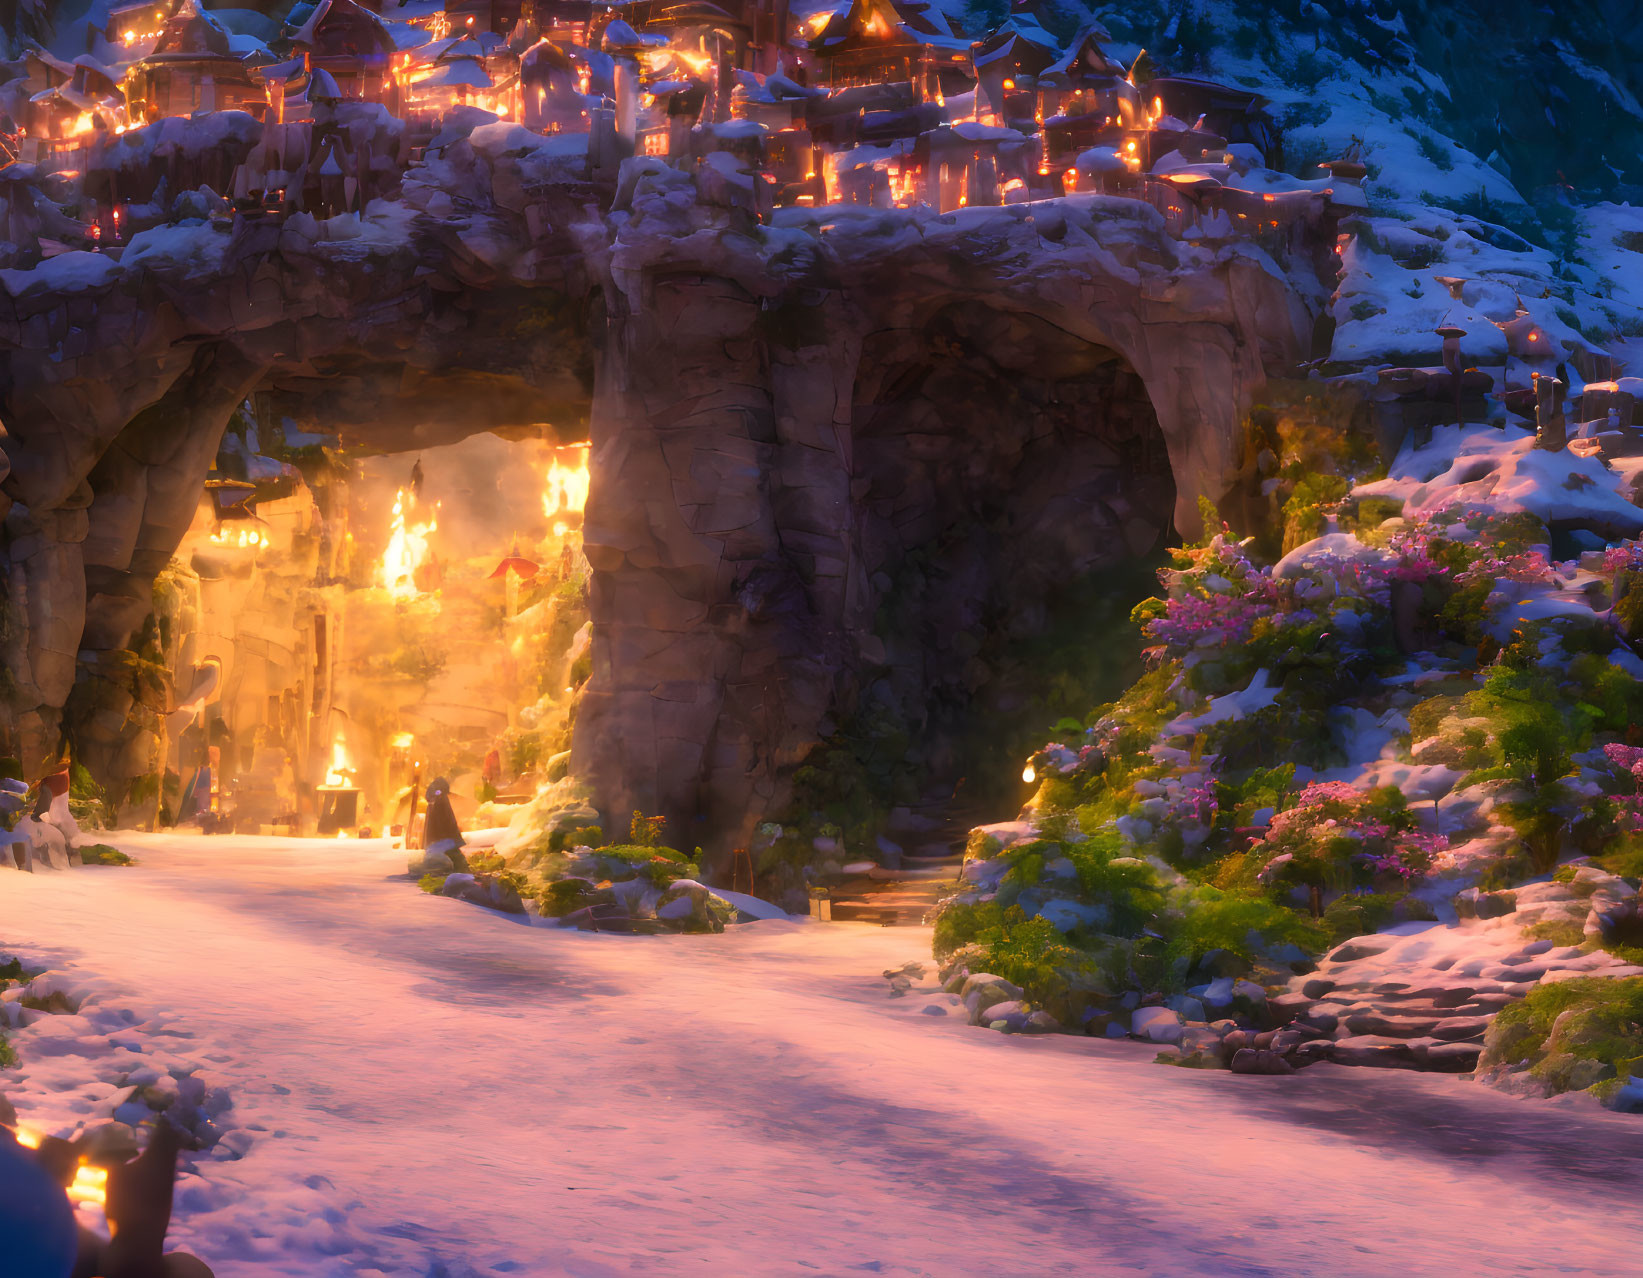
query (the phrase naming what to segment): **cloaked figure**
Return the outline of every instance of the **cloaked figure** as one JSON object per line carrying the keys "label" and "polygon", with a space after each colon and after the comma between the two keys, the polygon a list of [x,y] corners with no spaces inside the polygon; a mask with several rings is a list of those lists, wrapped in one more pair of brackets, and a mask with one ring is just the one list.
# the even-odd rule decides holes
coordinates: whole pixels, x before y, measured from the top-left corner
{"label": "cloaked figure", "polygon": [[462,850],[464,840],[450,803],[448,779],[438,777],[427,787],[423,845],[429,853],[443,853],[450,861],[454,872],[467,873],[469,868]]}

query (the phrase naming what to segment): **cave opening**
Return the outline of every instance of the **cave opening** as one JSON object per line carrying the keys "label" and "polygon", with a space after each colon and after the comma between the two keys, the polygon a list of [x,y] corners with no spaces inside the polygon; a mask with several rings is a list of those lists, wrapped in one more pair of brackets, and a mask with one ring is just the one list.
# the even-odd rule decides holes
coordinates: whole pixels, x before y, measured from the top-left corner
{"label": "cave opening", "polygon": [[241,833],[347,837],[417,830],[413,798],[438,776],[449,780],[452,808],[466,829],[506,825],[513,810],[565,773],[577,691],[588,675],[587,564],[581,549],[582,512],[588,488],[588,444],[562,441],[548,425],[502,435],[484,432],[406,452],[364,453],[341,435],[300,428],[275,398],[254,393],[231,420],[186,532],[154,582],[153,609],[118,659],[98,663],[77,683],[64,726],[77,754],[99,778],[121,825],[191,824]]}
{"label": "cave opening", "polygon": [[1128,618],[1134,604],[1157,591],[1156,573],[1173,542],[1176,487],[1162,431],[1142,379],[1120,355],[1037,316],[966,303],[945,306],[919,323],[874,333],[865,341],[854,393],[853,472],[857,544],[869,583],[874,656],[840,697],[839,730],[800,779],[797,800],[843,811],[829,772],[842,767],[872,778],[877,805],[998,820],[1026,797],[1018,766],[1056,722],[1113,699],[1139,674],[1141,640]]}

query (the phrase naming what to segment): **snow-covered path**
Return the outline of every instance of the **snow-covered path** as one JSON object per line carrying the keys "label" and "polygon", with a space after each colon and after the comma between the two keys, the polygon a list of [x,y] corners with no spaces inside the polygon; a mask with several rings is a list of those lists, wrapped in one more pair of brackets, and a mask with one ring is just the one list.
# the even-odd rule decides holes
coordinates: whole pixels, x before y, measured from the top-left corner
{"label": "snow-covered path", "polygon": [[[142,858],[138,869],[0,876],[0,946],[89,975],[142,1018],[166,1011],[176,1052],[201,1060],[234,1095],[231,1118],[255,1142],[239,1162],[206,1157],[181,1193],[173,1240],[206,1258],[220,1274],[850,1274],[1633,1274],[1643,1231],[1635,1196],[1643,1161],[1640,1119],[1510,1100],[1453,1078],[1319,1066],[1288,1079],[1158,1068],[1141,1046],[1070,1038],[1012,1039],[921,1012],[917,995],[891,1000],[880,970],[928,954],[926,931],[774,921],[711,937],[622,938],[534,928],[456,901],[426,896],[396,875],[403,858],[381,844],[135,836],[117,841]],[[0,1080],[26,1119],[51,1120],[50,1102],[28,1084],[30,1029],[17,1033],[25,1077]]]}

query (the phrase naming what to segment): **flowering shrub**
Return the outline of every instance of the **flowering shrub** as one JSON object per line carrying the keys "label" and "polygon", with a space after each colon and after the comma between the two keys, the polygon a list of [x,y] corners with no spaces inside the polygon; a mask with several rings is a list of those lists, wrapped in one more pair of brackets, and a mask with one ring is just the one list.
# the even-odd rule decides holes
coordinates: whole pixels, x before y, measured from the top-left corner
{"label": "flowering shrub", "polygon": [[1508,580],[1528,584],[1549,583],[1552,577],[1552,567],[1545,554],[1536,549],[1520,553],[1502,555],[1488,551],[1476,557],[1456,578],[1458,583],[1467,584]]}
{"label": "flowering shrub", "polygon": [[1623,833],[1631,835],[1643,833],[1643,795],[1634,794],[1617,797],[1613,802],[1615,824]]}
{"label": "flowering shrub", "polygon": [[1393,560],[1381,567],[1381,572],[1387,579],[1423,582],[1435,580],[1451,573],[1451,565],[1435,556],[1435,548],[1447,545],[1436,526],[1424,521],[1398,529],[1386,540],[1386,550]]}
{"label": "flowering shrub", "polygon": [[1165,820],[1178,825],[1195,825],[1208,826],[1214,823],[1218,810],[1218,805],[1215,782],[1211,779],[1192,786],[1182,786],[1172,795],[1163,815]]}
{"label": "flowering shrub", "polygon": [[1281,585],[1272,578],[1271,570],[1251,563],[1241,545],[1218,533],[1205,548],[1177,552],[1186,562],[1179,568],[1161,570],[1158,577],[1168,593],[1167,600],[1151,600],[1137,609],[1136,619],[1141,622],[1144,634],[1167,649],[1188,650],[1195,648],[1238,645],[1246,641],[1257,621],[1278,611],[1282,598]]}
{"label": "flowering shrub", "polygon": [[1607,548],[1603,553],[1600,572],[1612,575],[1624,571],[1634,571],[1643,570],[1643,543],[1628,541]]}
{"label": "flowering shrub", "polygon": [[1418,831],[1401,795],[1393,789],[1368,793],[1342,782],[1310,783],[1297,797],[1293,806],[1274,815],[1264,836],[1251,847],[1251,854],[1265,862],[1256,878],[1271,887],[1302,886],[1340,890],[1375,884],[1407,884],[1422,876],[1448,844],[1446,838]]}
{"label": "flowering shrub", "polygon": [[[1181,656],[1195,649],[1237,647],[1264,633],[1308,626],[1328,617],[1337,600],[1360,600],[1378,610],[1389,606],[1391,582],[1438,583],[1454,579],[1453,568],[1434,554],[1434,547],[1448,547],[1434,528],[1423,525],[1393,534],[1384,556],[1346,555],[1324,550],[1308,556],[1303,573],[1277,580],[1270,569],[1251,563],[1240,545],[1218,535],[1203,549],[1179,552],[1187,561],[1182,567],[1159,573],[1168,598],[1146,602],[1135,613],[1145,635],[1160,646],[1149,650],[1151,657]],[[1539,579],[1546,562],[1527,554],[1486,561],[1499,567],[1499,574],[1521,579]]]}
{"label": "flowering shrub", "polygon": [[1616,743],[1603,746],[1603,752],[1612,767],[1619,773],[1629,773],[1636,782],[1643,786],[1643,748]]}

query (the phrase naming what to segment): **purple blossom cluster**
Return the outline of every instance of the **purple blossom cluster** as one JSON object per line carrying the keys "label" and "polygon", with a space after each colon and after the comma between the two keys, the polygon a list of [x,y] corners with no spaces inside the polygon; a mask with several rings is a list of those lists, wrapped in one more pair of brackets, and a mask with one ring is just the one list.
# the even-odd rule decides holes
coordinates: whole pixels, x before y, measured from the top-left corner
{"label": "purple blossom cluster", "polygon": [[1148,622],[1145,628],[1147,636],[1167,646],[1188,649],[1200,646],[1233,646],[1247,641],[1257,621],[1276,612],[1277,603],[1252,595],[1211,594],[1171,597],[1166,615]]}
{"label": "purple blossom cluster", "polygon": [[1616,797],[1615,802],[1615,821],[1622,831],[1628,834],[1643,833],[1643,795],[1635,794]]}
{"label": "purple blossom cluster", "polygon": [[1626,541],[1608,548],[1603,553],[1601,571],[1612,575],[1624,570],[1643,571],[1643,544],[1636,541]]}
{"label": "purple blossom cluster", "polygon": [[1643,748],[1611,742],[1603,747],[1604,754],[1611,766],[1620,772],[1629,773],[1639,784],[1643,786]]}
{"label": "purple blossom cluster", "polygon": [[1160,570],[1159,577],[1168,594],[1165,615],[1146,622],[1143,633],[1165,648],[1185,650],[1203,646],[1231,646],[1247,641],[1258,621],[1279,612],[1287,598],[1281,584],[1273,579],[1270,569],[1251,562],[1238,544],[1218,534],[1205,548],[1189,552],[1194,558],[1190,568]]}
{"label": "purple blossom cluster", "polygon": [[1537,549],[1514,554],[1502,555],[1486,552],[1470,563],[1455,579],[1462,584],[1472,584],[1479,581],[1510,581],[1526,584],[1550,583],[1553,573],[1552,566],[1544,553]]}
{"label": "purple blossom cluster", "polygon": [[1197,824],[1207,826],[1213,824],[1218,811],[1218,802],[1213,782],[1206,781],[1194,786],[1182,788],[1173,798],[1165,814],[1166,819],[1176,824],[1184,825]]}
{"label": "purple blossom cluster", "polygon": [[[1167,593],[1164,614],[1145,623],[1144,633],[1159,646],[1148,650],[1152,658],[1202,647],[1235,645],[1247,641],[1262,618],[1279,617],[1283,624],[1306,625],[1327,611],[1333,598],[1359,598],[1381,608],[1389,604],[1392,581],[1424,582],[1444,578],[1450,571],[1432,557],[1430,546],[1435,530],[1423,524],[1393,536],[1387,557],[1351,556],[1325,551],[1309,557],[1304,575],[1278,580],[1270,569],[1250,562],[1240,546],[1218,535],[1207,547],[1194,552],[1191,566],[1159,573]],[[1520,580],[1546,580],[1550,570],[1543,557],[1526,555],[1489,559],[1501,575]]]}
{"label": "purple blossom cluster", "polygon": [[1432,558],[1430,548],[1433,532],[1428,526],[1420,525],[1394,534],[1387,548],[1396,557],[1394,562],[1381,570],[1388,579],[1421,582],[1431,580],[1448,573],[1449,569]]}
{"label": "purple blossom cluster", "polygon": [[1340,854],[1341,839],[1358,846],[1346,855],[1347,862],[1374,878],[1389,876],[1408,883],[1424,874],[1438,855],[1449,847],[1447,837],[1413,830],[1399,830],[1364,808],[1369,795],[1346,782],[1313,782],[1303,789],[1292,806],[1274,815],[1263,840],[1257,840],[1250,850],[1257,855],[1272,854],[1257,876],[1262,883],[1272,883],[1292,872],[1319,868]]}

